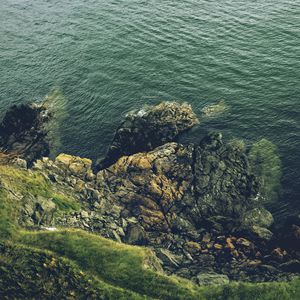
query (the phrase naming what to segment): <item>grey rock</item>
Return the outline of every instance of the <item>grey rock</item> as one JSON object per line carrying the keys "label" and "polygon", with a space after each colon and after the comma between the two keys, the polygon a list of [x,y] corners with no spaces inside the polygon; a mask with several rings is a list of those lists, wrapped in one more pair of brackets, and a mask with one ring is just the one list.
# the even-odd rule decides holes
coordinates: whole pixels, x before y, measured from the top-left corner
{"label": "grey rock", "polygon": [[271,231],[266,228],[265,228],[258,226],[254,226],[256,225],[252,226],[251,231],[258,237],[263,240],[267,240],[267,241],[271,239],[273,235],[273,233]]}
{"label": "grey rock", "polygon": [[156,248],[156,253],[157,257],[161,260],[163,264],[169,266],[178,267],[181,263],[182,262],[182,258],[180,256],[176,255],[175,255],[170,251],[166,249],[162,248],[158,248],[157,250]]}
{"label": "grey rock", "polygon": [[227,284],[230,282],[228,276],[226,275],[214,273],[201,273],[197,275],[198,284],[201,286],[208,285],[220,285]]}
{"label": "grey rock", "polygon": [[85,219],[88,218],[89,218],[89,213],[86,211],[81,211],[81,217]]}
{"label": "grey rock", "polygon": [[143,227],[138,224],[130,224],[128,227],[125,238],[126,243],[136,245],[145,245],[148,241],[148,237]]}
{"label": "grey rock", "polygon": [[27,161],[24,159],[18,158],[18,157],[14,159],[12,163],[14,163],[12,164],[19,168],[26,169],[27,169]]}
{"label": "grey rock", "polygon": [[33,224],[38,225],[51,225],[53,218],[54,213],[56,209],[56,206],[52,199],[48,199],[41,196],[35,197],[31,195],[27,195],[22,200],[22,205],[21,212],[20,223],[26,226],[33,225]]}

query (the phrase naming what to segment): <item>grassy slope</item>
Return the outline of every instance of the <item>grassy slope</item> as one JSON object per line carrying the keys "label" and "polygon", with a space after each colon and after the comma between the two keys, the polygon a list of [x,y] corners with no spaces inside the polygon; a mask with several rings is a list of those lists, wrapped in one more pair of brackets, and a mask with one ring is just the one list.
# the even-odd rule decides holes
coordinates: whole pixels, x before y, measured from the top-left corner
{"label": "grassy slope", "polygon": [[[41,175],[8,167],[0,166],[0,174],[1,182],[7,189],[0,188],[0,240],[7,245],[2,249],[14,249],[10,251],[1,251],[0,256],[0,286],[11,286],[10,281],[15,283],[14,279],[23,278],[23,289],[24,293],[39,287],[45,281],[45,289],[40,290],[42,294],[35,296],[38,297],[47,291],[56,294],[55,290],[63,286],[66,293],[70,293],[71,300],[73,294],[80,295],[84,298],[88,293],[98,299],[150,299],[154,298],[165,299],[249,299],[273,300],[300,299],[300,279],[287,283],[275,283],[259,284],[233,283],[229,285],[200,288],[188,281],[180,278],[166,276],[149,268],[146,262],[154,260],[152,253],[148,249],[121,244],[78,230],[61,230],[54,232],[37,232],[21,231],[17,224],[17,213],[19,205],[7,190],[11,189],[14,194],[31,194],[54,198],[63,205],[58,207],[67,210],[79,207],[73,200],[53,190],[51,186]],[[60,262],[62,267],[52,274],[43,271],[43,275],[39,281],[33,277],[32,267],[42,271],[44,263],[40,256],[50,261],[50,266],[53,257]],[[22,292],[22,286],[16,286],[15,288]],[[63,274],[66,267],[70,273]],[[86,276],[81,276],[83,270]],[[34,282],[40,283],[34,286]]]}
{"label": "grassy slope", "polygon": [[48,249],[56,253],[61,256],[66,257],[76,262],[82,269],[95,275],[107,282],[125,288],[143,295],[147,295],[151,297],[165,299],[200,299],[199,289],[188,281],[186,280],[173,277],[169,277],[154,271],[147,267],[147,261],[155,260],[154,256],[148,249],[121,244],[78,230],[64,230],[56,232],[23,232],[18,240],[22,243],[44,249]]}
{"label": "grassy slope", "polygon": [[73,262],[47,251],[16,244],[10,245],[0,243],[0,299],[53,299],[53,296],[58,299],[111,299],[115,300],[124,299],[134,299],[139,300],[145,298],[137,294],[108,284],[97,279],[96,277],[84,272]]}

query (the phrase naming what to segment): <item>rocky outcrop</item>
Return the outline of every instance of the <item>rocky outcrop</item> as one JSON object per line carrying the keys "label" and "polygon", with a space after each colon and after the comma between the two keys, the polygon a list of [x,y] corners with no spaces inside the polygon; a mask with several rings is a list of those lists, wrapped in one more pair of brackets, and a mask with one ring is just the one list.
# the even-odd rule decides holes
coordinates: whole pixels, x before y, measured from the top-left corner
{"label": "rocky outcrop", "polygon": [[123,156],[113,165],[107,169],[100,171],[97,175],[97,181],[99,189],[108,188],[110,192],[109,196],[112,202],[118,203],[122,203],[128,216],[132,216],[136,218],[146,231],[158,231],[165,232],[170,230],[174,219],[176,219],[176,214],[181,201],[183,201],[184,195],[188,193],[191,188],[193,178],[192,171],[192,149],[176,143],[168,143],[147,153],[138,153],[131,156]]}
{"label": "rocky outcrop", "polygon": [[124,120],[117,130],[111,145],[105,159],[98,165],[98,169],[103,169],[113,164],[122,156],[126,156],[140,152],[150,151],[157,147],[169,142],[175,141],[180,134],[199,123],[197,116],[194,113],[190,105],[186,103],[181,104],[174,102],[164,102],[155,106],[146,106],[142,109],[127,114]]}
{"label": "rocky outcrop", "polygon": [[48,142],[46,137],[47,133],[45,130],[44,125],[50,118],[45,107],[43,105],[31,104],[24,104],[17,106],[15,105],[11,107],[5,115],[1,124],[0,125],[0,149],[5,152],[7,152],[24,159],[30,164],[35,160],[44,156],[48,156],[50,151]]}
{"label": "rocky outcrop", "polygon": [[195,125],[199,122],[188,104],[164,103],[128,115],[118,130],[107,156],[102,165],[103,169],[96,173],[93,172],[91,160],[61,153],[54,161],[46,157],[36,161],[32,169],[42,175],[54,190],[71,198],[81,205],[56,214],[58,206],[52,198],[24,197],[21,222],[23,226],[61,226],[81,228],[118,241],[136,245],[146,245],[152,248],[163,263],[165,272],[189,278],[200,284],[224,282],[241,279],[256,281],[264,281],[278,279],[288,279],[291,273],[283,271],[297,269],[297,263],[283,265],[292,259],[299,260],[296,252],[288,253],[280,243],[274,243],[275,235],[269,230],[274,220],[272,214],[263,207],[263,200],[260,195],[260,185],[250,166],[245,148],[238,142],[226,142],[220,133],[211,133],[195,144],[179,144],[176,140],[179,134]]}
{"label": "rocky outcrop", "polygon": [[[114,203],[122,203],[129,215],[137,218],[146,231],[183,232],[191,232],[204,225],[210,225],[222,233],[224,229],[231,230],[233,226],[237,226],[242,222],[249,227],[253,225],[249,221],[249,216],[255,212],[260,213],[271,214],[264,209],[254,208],[259,204],[258,193],[258,186],[254,176],[250,171],[246,154],[223,142],[221,134],[210,134],[198,145],[183,145],[175,143],[168,143],[149,152],[136,154],[122,157],[113,165],[97,174],[98,190],[106,188],[111,192],[105,197],[110,197]],[[264,218],[264,222],[257,221],[255,225],[267,227],[272,223],[265,224],[270,218]]]}

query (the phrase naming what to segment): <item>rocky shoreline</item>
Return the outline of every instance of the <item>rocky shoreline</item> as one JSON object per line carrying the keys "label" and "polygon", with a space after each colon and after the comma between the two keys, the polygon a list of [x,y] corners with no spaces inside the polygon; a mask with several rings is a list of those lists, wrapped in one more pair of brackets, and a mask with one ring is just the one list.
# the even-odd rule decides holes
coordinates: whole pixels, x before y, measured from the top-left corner
{"label": "rocky shoreline", "polygon": [[254,172],[246,150],[241,141],[225,141],[221,133],[211,133],[197,143],[184,145],[177,143],[180,134],[201,123],[188,104],[167,102],[128,114],[118,129],[106,157],[94,167],[92,160],[60,153],[54,160],[48,158],[50,146],[48,142],[44,124],[48,119],[47,110],[41,106],[30,106],[13,107],[6,115],[0,127],[0,147],[5,150],[2,156],[6,163],[41,174],[57,190],[75,199],[80,204],[80,208],[58,215],[54,215],[58,205],[53,198],[17,195],[11,195],[22,202],[20,213],[19,222],[22,227],[35,230],[39,229],[65,227],[80,228],[123,243],[146,246],[153,249],[160,261],[165,272],[187,278],[201,285],[220,283],[226,283],[231,280],[256,282],[289,280],[300,274],[300,221],[296,219],[279,229],[274,230],[274,221],[272,215],[264,206],[265,201],[261,195],[263,184]]}

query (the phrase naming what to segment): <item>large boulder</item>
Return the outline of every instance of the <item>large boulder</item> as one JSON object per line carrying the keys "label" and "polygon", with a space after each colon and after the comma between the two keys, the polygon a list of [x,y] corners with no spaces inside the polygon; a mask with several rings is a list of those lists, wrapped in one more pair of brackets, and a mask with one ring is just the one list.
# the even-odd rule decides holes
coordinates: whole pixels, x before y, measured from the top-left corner
{"label": "large boulder", "polygon": [[157,147],[169,142],[175,141],[180,134],[199,123],[197,116],[194,113],[190,105],[186,103],[181,104],[174,102],[163,102],[155,106],[147,106],[140,110],[132,112],[126,115],[125,119],[119,127],[116,132],[113,140],[105,159],[98,165],[98,169],[103,169],[113,164],[122,156],[126,156],[140,152],[150,151]]}
{"label": "large boulder", "polygon": [[220,133],[211,133],[205,137],[195,149],[193,169],[194,171],[194,203],[189,209],[189,215],[194,221],[218,217],[223,217],[237,219],[241,217],[243,213],[256,204],[256,199],[258,191],[258,184],[250,169],[247,157],[243,149],[229,143],[224,143]]}

